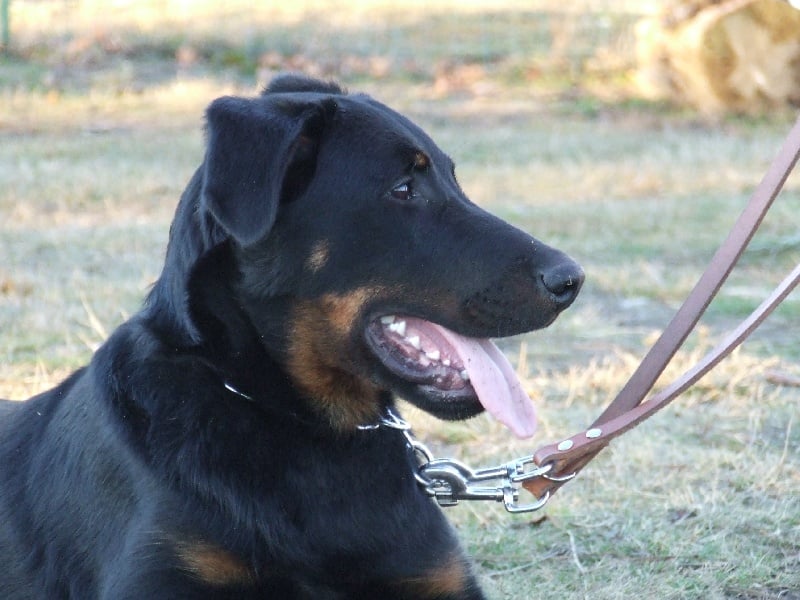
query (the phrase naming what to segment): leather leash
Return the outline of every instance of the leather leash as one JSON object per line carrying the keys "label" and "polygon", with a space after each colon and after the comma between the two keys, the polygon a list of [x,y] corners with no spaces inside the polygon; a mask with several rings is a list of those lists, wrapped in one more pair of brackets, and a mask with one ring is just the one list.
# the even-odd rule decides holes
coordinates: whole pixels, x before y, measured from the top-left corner
{"label": "leather leash", "polygon": [[534,453],[533,461],[539,468],[536,475],[522,479],[522,486],[543,504],[554,492],[580,472],[596,455],[614,439],[651,416],[691,386],[729,354],[763,321],[800,281],[800,263],[756,310],[698,363],[671,384],[645,401],[646,397],[668,364],[695,326],[741,256],[785,182],[800,156],[800,117],[790,132],[782,147],[727,238],[715,255],[693,290],[660,337],[614,400],[589,428],[560,442],[543,446]]}

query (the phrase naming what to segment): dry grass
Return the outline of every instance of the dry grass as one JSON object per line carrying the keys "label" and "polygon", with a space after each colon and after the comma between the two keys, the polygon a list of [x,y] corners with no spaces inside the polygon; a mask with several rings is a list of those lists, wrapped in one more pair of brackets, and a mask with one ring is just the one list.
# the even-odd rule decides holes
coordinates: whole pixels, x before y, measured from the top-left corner
{"label": "dry grass", "polygon": [[[446,425],[408,407],[419,434],[440,455],[456,455],[476,466],[504,461],[584,428],[614,395],[687,292],[746,200],[788,128],[784,119],[700,123],[690,116],[640,107],[611,106],[532,91],[524,85],[491,84],[445,94],[434,89],[435,81],[384,75],[378,83],[359,72],[348,82],[413,115],[458,162],[461,182],[475,200],[580,259],[589,277],[579,302],[550,329],[504,342],[540,407],[541,429],[533,442],[512,441],[500,426],[484,418]],[[798,409],[796,326],[800,304],[793,296],[758,336],[673,406],[618,441],[555,498],[541,514],[511,517],[498,506],[462,505],[449,512],[477,560],[490,597],[630,598],[643,592],[653,598],[800,598],[800,415]],[[81,85],[40,85],[64,60],[64,48],[50,49],[40,61],[30,60],[41,49],[38,10],[65,10],[65,3],[12,2],[20,37],[28,43],[29,61],[0,62],[0,72],[18,77],[17,83],[0,87],[0,396],[21,399],[52,385],[81,363],[118,323],[135,311],[160,269],[169,223],[178,196],[202,156],[202,108],[217,94],[255,91],[259,76],[228,69],[176,73],[171,57],[129,57],[133,73],[101,78],[76,76]],[[800,178],[795,174],[725,292],[665,376],[667,380],[693,363],[799,259]],[[141,44],[165,37],[163,25],[188,27],[175,16],[132,13],[133,2],[119,15],[105,14],[104,31]],[[219,4],[198,3],[199,22],[218,21],[217,38],[231,37],[246,16],[239,4],[226,4],[225,16],[215,12]],[[309,32],[294,12],[257,14],[280,22],[288,39],[300,39]],[[90,27],[93,3],[84,3],[62,27],[77,32]],[[136,69],[142,62],[153,68],[158,77],[147,79]],[[385,36],[394,32],[392,20],[379,20]],[[313,12],[323,10],[312,3],[291,3]],[[440,13],[464,5],[443,2]],[[513,14],[515,2],[496,6]],[[403,3],[412,18],[417,4]],[[350,53],[361,51],[355,38]]]}

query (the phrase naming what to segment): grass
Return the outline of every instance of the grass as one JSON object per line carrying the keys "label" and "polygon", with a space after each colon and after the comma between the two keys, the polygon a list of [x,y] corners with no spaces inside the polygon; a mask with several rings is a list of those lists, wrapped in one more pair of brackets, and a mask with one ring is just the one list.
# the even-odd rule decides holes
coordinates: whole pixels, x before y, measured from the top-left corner
{"label": "grass", "polygon": [[[406,2],[402,14],[386,4],[369,10],[351,0],[352,21],[307,2],[248,15],[239,5],[197,4],[196,29],[171,8],[161,16],[122,10],[94,22],[90,4],[12,2],[18,52],[0,62],[0,355],[0,396],[22,399],[57,382],[81,363],[117,324],[136,311],[160,267],[174,205],[202,155],[202,108],[225,92],[253,93],[266,75],[257,62],[274,48],[262,31],[281,31],[273,45],[284,61],[302,56],[316,70],[330,43],[333,58],[359,67],[334,74],[411,115],[456,159],[461,184],[475,201],[577,257],[589,276],[580,300],[548,330],[501,342],[515,361],[540,409],[541,428],[533,442],[512,441],[501,427],[485,418],[445,425],[409,407],[407,411],[419,434],[441,456],[457,456],[475,466],[500,463],[584,428],[613,396],[687,293],[740,211],[789,127],[785,115],[704,122],[685,112],[633,102],[611,103],[574,85],[582,73],[550,71],[532,80],[507,41],[499,40],[479,3],[433,5],[437,27],[422,28],[420,5]],[[615,443],[539,513],[512,517],[495,505],[462,504],[448,512],[474,557],[490,597],[630,598],[645,592],[653,598],[800,599],[800,420],[798,411],[796,326],[800,304],[793,295],[754,338],[674,405]],[[692,365],[797,262],[800,177],[794,174],[739,268],[665,379]],[[510,2],[495,4],[494,18],[519,39],[541,33],[541,23]],[[474,83],[443,79],[437,68],[472,61],[482,66]],[[202,52],[188,70],[175,63],[174,53],[187,42]],[[541,1],[537,9],[550,8],[547,31],[563,34],[569,17]],[[46,6],[63,17],[53,36],[36,29]],[[563,65],[540,42],[528,66]],[[221,49],[232,51],[230,62],[219,59]],[[631,20],[630,10],[609,22]]]}

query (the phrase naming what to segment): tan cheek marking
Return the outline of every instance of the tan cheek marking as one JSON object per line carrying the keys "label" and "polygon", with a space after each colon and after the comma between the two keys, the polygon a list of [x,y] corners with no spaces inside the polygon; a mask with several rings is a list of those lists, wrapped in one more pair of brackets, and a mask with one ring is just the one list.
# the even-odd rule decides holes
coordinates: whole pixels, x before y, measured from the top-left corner
{"label": "tan cheek marking", "polygon": [[206,583],[216,586],[250,584],[254,583],[254,576],[252,572],[245,564],[232,554],[225,550],[205,542],[189,542],[181,541],[175,543],[177,554],[187,570]]}
{"label": "tan cheek marking", "polygon": [[325,266],[329,258],[330,252],[330,243],[326,240],[321,240],[314,245],[306,263],[307,269],[315,273]]}
{"label": "tan cheek marking", "polygon": [[349,335],[356,320],[369,300],[377,295],[376,290],[364,287],[355,290],[345,295],[339,296],[330,294],[321,297],[319,304],[325,318],[340,335]]}
{"label": "tan cheek marking", "polygon": [[376,290],[364,287],[344,295],[325,295],[318,299],[301,303],[294,311],[287,367],[295,383],[314,402],[316,407],[327,416],[334,428],[345,431],[354,429],[358,425],[375,421],[378,415],[378,388],[368,381],[355,374],[358,370],[352,355],[351,342],[352,328],[366,303],[376,294]]}

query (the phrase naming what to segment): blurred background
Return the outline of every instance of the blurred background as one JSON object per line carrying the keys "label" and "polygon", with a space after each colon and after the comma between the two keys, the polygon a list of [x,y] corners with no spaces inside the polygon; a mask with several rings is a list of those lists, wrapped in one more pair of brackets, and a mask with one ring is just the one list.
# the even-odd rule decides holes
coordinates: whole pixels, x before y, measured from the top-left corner
{"label": "blurred background", "polygon": [[705,113],[772,109],[800,101],[800,13],[790,2],[778,0],[580,0],[559,3],[553,0],[446,0],[395,2],[387,0],[299,0],[289,3],[232,1],[223,3],[183,0],[1,0],[2,39],[7,69],[17,62],[18,72],[4,74],[4,85],[34,85],[58,92],[90,85],[105,85],[129,92],[168,78],[196,75],[204,69],[224,70],[237,79],[263,81],[276,70],[300,70],[315,75],[357,81],[363,79],[426,82],[438,96],[456,93],[489,94],[499,86],[524,86],[562,98],[587,96],[604,101],[644,99],[691,106]]}
{"label": "blurred background", "polygon": [[[579,300],[547,330],[500,341],[539,407],[541,430],[531,442],[511,441],[503,428],[483,416],[465,423],[439,423],[408,407],[404,411],[436,454],[454,456],[478,466],[511,459],[584,428],[613,397],[687,294],[739,214],[797,116],[800,102],[800,10],[785,0],[375,0],[260,2],[189,0],[0,0],[0,397],[22,399],[53,385],[83,363],[119,323],[135,312],[160,271],[171,216],[183,188],[203,158],[203,110],[218,95],[257,93],[275,73],[288,70],[339,81],[353,91],[364,91],[418,121],[457,163],[460,183],[474,201],[578,259],[588,276]],[[745,346],[668,409],[618,441],[536,515],[510,516],[494,505],[461,505],[448,513],[464,538],[491,598],[631,598],[646,592],[653,598],[800,599],[800,347],[797,337],[800,302],[793,294]],[[754,308],[800,259],[800,176],[793,175],[734,274],[661,383],[690,366]]]}

